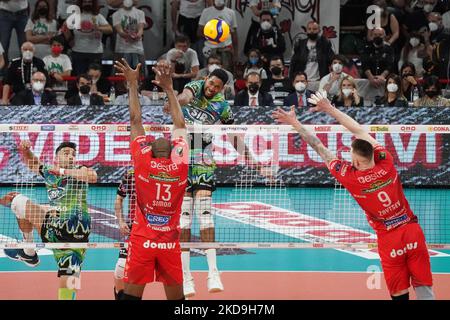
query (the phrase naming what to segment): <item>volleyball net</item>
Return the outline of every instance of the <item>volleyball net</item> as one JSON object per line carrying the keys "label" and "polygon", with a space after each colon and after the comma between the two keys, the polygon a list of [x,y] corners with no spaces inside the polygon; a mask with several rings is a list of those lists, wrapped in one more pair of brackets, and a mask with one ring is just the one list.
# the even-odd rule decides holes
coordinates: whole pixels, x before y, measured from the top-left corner
{"label": "volleyball net", "polygon": [[[213,142],[204,150],[193,148],[190,165],[201,160],[216,166],[214,179],[216,187],[212,197],[211,210],[214,214],[215,242],[201,242],[199,219],[204,208],[194,208],[194,215],[191,241],[181,245],[192,248],[371,248],[376,246],[375,234],[368,224],[364,213],[345,189],[335,181],[318,155],[288,126],[262,125],[191,126],[188,131],[203,142],[205,137]],[[129,142],[130,126],[123,124],[0,124],[0,190],[0,197],[16,192],[28,197],[35,206],[28,210],[27,219],[35,228],[33,241],[24,241],[18,225],[18,221],[10,206],[0,206],[0,248],[118,248],[126,246],[126,229],[135,201]],[[430,248],[450,248],[450,174],[449,139],[450,125],[366,125],[366,129],[393,154],[404,187],[406,196],[423,229]],[[89,183],[88,179],[76,178],[53,172],[55,161],[55,150],[63,140],[78,144],[74,165],[92,168],[97,174],[97,183]],[[340,158],[350,161],[350,147],[353,136],[340,125],[307,125],[308,129],[316,133],[323,143]],[[162,136],[170,137],[171,125],[144,125],[149,141]],[[42,165],[36,168],[35,163],[27,163],[19,147],[23,141],[30,141],[30,149]],[[201,176],[207,168],[196,167],[196,175]],[[163,184],[159,191],[161,197],[168,196]],[[152,222],[164,225],[165,219]],[[241,141],[241,147],[236,147],[236,141]]]}

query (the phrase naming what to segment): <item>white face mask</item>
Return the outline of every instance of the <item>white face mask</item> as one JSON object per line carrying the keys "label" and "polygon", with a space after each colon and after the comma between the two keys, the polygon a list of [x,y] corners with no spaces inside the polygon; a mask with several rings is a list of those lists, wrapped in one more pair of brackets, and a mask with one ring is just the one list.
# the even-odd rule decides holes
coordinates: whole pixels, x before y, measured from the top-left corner
{"label": "white face mask", "polygon": [[354,89],[346,88],[344,89],[342,89],[342,91],[343,95],[347,98],[352,94],[353,90]]}
{"label": "white face mask", "polygon": [[437,31],[439,27],[437,26],[439,25],[434,22],[430,22],[429,24],[429,28],[431,32]]}
{"label": "white face mask", "polygon": [[398,90],[398,85],[393,83],[389,84],[388,83],[387,88],[388,92],[393,93],[397,92]]}
{"label": "white face mask", "polygon": [[419,45],[420,44],[420,40],[417,38],[411,38],[410,41],[410,45],[413,47],[415,47]]}
{"label": "white face mask", "polygon": [[424,11],[424,12],[428,13],[432,12],[433,8],[434,10],[434,5],[430,4],[427,4],[423,7]]}
{"label": "white face mask", "polygon": [[267,31],[271,29],[270,28],[272,27],[272,24],[270,22],[266,21],[265,21],[261,23],[261,28],[263,31]]}
{"label": "white face mask", "polygon": [[44,83],[39,81],[40,82],[33,82],[32,85],[33,90],[37,92],[41,92],[44,88],[45,84]]}
{"label": "white face mask", "polygon": [[208,68],[208,72],[210,73],[214,71],[215,70],[220,68],[220,66],[216,64],[211,64],[213,65],[209,65]]}
{"label": "white face mask", "polygon": [[225,0],[215,0],[214,2],[215,6],[220,7],[224,6],[225,4]]}
{"label": "white face mask", "polygon": [[295,84],[295,90],[298,92],[302,93],[306,90],[306,86],[303,82],[299,82]]}
{"label": "white face mask", "polygon": [[343,65],[339,63],[336,63],[332,65],[333,72],[337,73],[341,73],[343,69]]}
{"label": "white face mask", "polygon": [[124,0],[123,3],[124,7],[129,8],[131,8],[133,5],[133,0]]}
{"label": "white face mask", "polygon": [[22,53],[23,59],[30,61],[32,60],[34,55],[33,51],[25,50],[27,51],[23,51]]}

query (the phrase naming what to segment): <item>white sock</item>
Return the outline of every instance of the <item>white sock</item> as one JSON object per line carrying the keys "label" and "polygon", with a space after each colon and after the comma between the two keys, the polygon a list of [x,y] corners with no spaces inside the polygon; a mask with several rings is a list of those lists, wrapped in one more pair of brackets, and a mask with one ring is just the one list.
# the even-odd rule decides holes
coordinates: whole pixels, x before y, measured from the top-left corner
{"label": "white sock", "polygon": [[213,273],[218,271],[217,267],[216,256],[216,249],[206,249],[205,251],[207,259],[207,261],[209,269],[209,274]]}
{"label": "white sock", "polygon": [[[29,232],[22,232],[23,237],[24,241],[25,242],[32,243],[33,241],[33,231]],[[30,256],[34,256],[36,253],[35,249],[27,248],[29,249],[24,249],[24,252],[25,254]]]}
{"label": "white sock", "polygon": [[181,258],[182,262],[183,276],[186,278],[190,278],[192,277],[190,269],[190,251],[182,251]]}

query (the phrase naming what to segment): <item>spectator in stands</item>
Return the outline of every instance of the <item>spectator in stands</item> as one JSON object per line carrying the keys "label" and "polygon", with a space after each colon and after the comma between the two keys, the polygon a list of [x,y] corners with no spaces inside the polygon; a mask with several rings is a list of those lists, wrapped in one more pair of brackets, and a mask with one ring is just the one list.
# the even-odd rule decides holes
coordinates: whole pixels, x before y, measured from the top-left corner
{"label": "spectator in stands", "polygon": [[124,0],[121,8],[112,15],[112,23],[116,32],[115,51],[115,60],[120,61],[123,57],[133,69],[136,67],[138,63],[145,64],[143,40],[144,28],[146,26],[145,15],[144,11],[136,8],[137,0]]}
{"label": "spectator in stands", "polygon": [[[414,64],[407,62],[402,65],[400,70],[400,74],[402,78],[402,85],[401,85],[404,95],[409,102],[414,102],[414,100],[423,96],[422,88],[418,82],[415,66]],[[415,88],[417,88],[418,97],[414,97]]]}
{"label": "spectator in stands", "polygon": [[259,73],[255,72],[250,72],[246,77],[246,85],[247,89],[239,92],[236,96],[234,102],[234,106],[250,106],[254,107],[261,106],[274,106],[273,101],[271,95],[264,91],[260,90],[261,86],[261,77]]}
{"label": "spectator in stands", "polygon": [[412,36],[402,49],[398,66],[400,68],[406,63],[412,63],[417,71],[417,76],[421,77],[423,73],[423,59],[428,55],[427,48],[424,38],[419,32],[413,32],[409,35]]}
{"label": "spectator in stands", "polygon": [[424,95],[423,97],[413,102],[415,107],[439,107],[446,106],[444,107],[450,106],[450,100],[443,97],[442,92],[441,85],[438,77],[434,76],[424,78],[423,87]]}
{"label": "spectator in stands", "polygon": [[0,42],[0,70],[2,70],[5,66],[4,51],[2,44]]}
{"label": "spectator in stands", "polygon": [[449,55],[450,49],[450,36],[449,38],[445,38],[441,41],[433,46],[433,49],[431,57],[429,60],[424,60],[424,69],[427,69],[426,75],[435,75],[442,79],[446,79],[450,78],[450,53]]}
{"label": "spectator in stands", "polygon": [[335,55],[332,60],[330,67],[330,73],[322,78],[319,85],[319,91],[326,91],[328,96],[331,100],[333,96],[337,95],[339,92],[339,88],[340,84],[344,78],[349,75],[343,72],[343,68],[346,63],[346,58],[341,55]]}
{"label": "spectator in stands", "polygon": [[70,76],[72,69],[72,64],[70,59],[67,55],[62,53],[64,48],[64,39],[62,35],[52,38],[51,43],[51,54],[43,58],[44,64],[45,62],[45,67],[49,75],[48,83],[50,87],[55,88],[67,89],[67,83],[64,79],[64,77]]}
{"label": "spectator in stands", "polygon": [[196,51],[190,48],[189,38],[186,35],[176,36],[175,41],[174,48],[167,52],[166,57],[171,63],[174,69],[172,76],[174,89],[181,92],[186,84],[192,80],[196,78],[199,71],[199,62],[198,57]]}
{"label": "spectator in stands", "polygon": [[308,78],[306,73],[299,71],[295,76],[292,84],[296,91],[287,96],[284,101],[284,106],[291,106],[293,105],[300,108],[306,107],[310,107],[308,100],[314,92],[307,89],[308,83]]}
{"label": "spectator in stands", "polygon": [[246,78],[246,76],[250,73],[254,72],[259,74],[262,80],[266,79],[268,78],[267,73],[263,66],[263,62],[261,58],[261,54],[259,50],[254,48],[249,51],[248,56],[248,60],[245,66],[243,77]]}
{"label": "spectator in stands", "polygon": [[268,59],[275,55],[279,56],[283,56],[286,48],[285,38],[276,24],[273,16],[270,11],[262,11],[260,17],[260,23],[259,27],[252,31],[248,33],[244,48],[244,53],[247,54],[253,48],[257,48],[262,54],[266,55]]}
{"label": "spectator in stands", "polygon": [[[129,106],[128,85],[126,81],[119,81],[121,82],[116,82],[116,92],[123,92],[123,94],[118,95],[114,103],[114,105],[124,105]],[[151,105],[153,103],[152,102],[149,97],[146,96],[141,94],[141,85],[139,85],[139,90],[138,94],[139,100],[141,106]]]}
{"label": "spectator in stands", "polygon": [[309,81],[318,81],[327,74],[329,73],[328,69],[334,54],[330,41],[323,36],[319,36],[320,31],[320,27],[318,23],[314,21],[310,21],[307,25],[307,32],[308,38],[301,40],[294,45],[294,53],[292,57],[289,72],[289,78],[292,80],[298,71],[304,71],[307,75]]}
{"label": "spectator in stands", "polygon": [[412,10],[405,15],[404,19],[403,30],[406,38],[410,38],[410,33],[414,31],[419,31],[424,27],[428,27],[429,23],[427,18],[428,14],[432,12],[437,0],[423,0],[423,7],[417,7]]}
{"label": "spectator in stands", "polygon": [[31,88],[31,80],[33,72],[40,71],[44,73],[47,79],[47,73],[44,62],[41,59],[34,56],[34,45],[30,42],[23,42],[21,49],[22,57],[13,59],[8,68],[6,76],[3,81],[4,85],[3,87],[2,104],[8,104],[10,91],[12,89],[13,93],[16,94],[22,90]]}
{"label": "spectator in stands", "polygon": [[67,99],[67,105],[77,106],[84,105],[104,105],[104,99],[100,96],[94,93],[91,93],[92,79],[88,74],[82,74],[77,77],[77,83],[78,93],[72,96]]}
{"label": "spectator in stands", "polygon": [[428,16],[428,18],[429,24],[428,24],[430,32],[431,32],[430,39],[431,44],[435,44],[440,42],[450,36],[449,31],[450,30],[446,30],[443,24],[442,20],[442,16],[440,13],[436,12],[431,12]]}
{"label": "spectator in stands", "polygon": [[213,44],[207,40],[205,43],[205,47],[211,49],[211,53],[218,55],[222,58],[224,69],[231,71],[234,70],[234,64],[239,60],[239,52],[237,30],[237,20],[235,11],[229,8],[225,7],[225,0],[214,0],[213,6],[204,9],[200,18],[197,33],[197,37],[203,37],[203,29],[207,22],[211,20],[219,17],[225,21],[230,27],[231,36],[224,42],[217,44]]}
{"label": "spectator in stands", "polygon": [[27,42],[28,41],[32,42],[35,46],[35,56],[42,59],[51,53],[50,48],[50,40],[55,36],[57,29],[57,24],[56,20],[50,18],[49,5],[47,0],[38,0],[35,5],[34,11],[32,14],[31,19],[29,19],[25,28]]}
{"label": "spectator in stands", "polygon": [[375,105],[379,106],[390,107],[408,107],[408,100],[404,97],[402,89],[401,80],[399,76],[395,74],[391,74],[386,78],[385,87],[385,95],[375,101]]}
{"label": "spectator in stands", "polygon": [[394,52],[391,46],[384,42],[385,34],[384,29],[380,28],[375,28],[373,32],[373,40],[366,45],[362,57],[362,65],[364,73],[372,86],[376,88],[384,87],[387,75],[391,73],[392,70],[395,70],[394,61]]}
{"label": "spectator in stands", "polygon": [[112,28],[103,16],[99,12],[98,0],[78,0],[77,4],[81,9],[81,18],[80,29],[72,30],[68,29],[66,24],[65,31],[66,39],[73,43],[72,52],[73,74],[78,75],[86,72],[90,63],[100,63],[102,58],[103,53],[102,34],[108,34],[112,33]]}
{"label": "spectator in stands", "polygon": [[51,91],[45,90],[46,78],[45,74],[41,72],[35,72],[32,76],[30,89],[25,89],[15,95],[11,100],[11,105],[57,105],[56,95]]}
{"label": "spectator in stands", "polygon": [[284,76],[284,71],[285,69],[283,60],[281,56],[273,56],[270,60],[270,78],[262,80],[262,90],[270,93],[275,100],[279,100],[283,101],[293,90],[292,85],[288,78]]}
{"label": "spectator in stands", "polygon": [[[397,48],[397,41],[400,35],[400,28],[399,23],[395,15],[391,13],[387,10],[387,4],[386,0],[376,0],[372,3],[380,8],[381,20],[380,26],[385,30],[385,41],[393,48]],[[376,29],[368,29],[367,35],[367,39],[370,43],[375,38],[374,31]]]}
{"label": "spectator in stands", "polygon": [[186,35],[189,39],[193,49],[196,51],[201,66],[205,65],[203,58],[202,50],[204,42],[202,36],[200,37],[197,33],[200,17],[205,7],[210,7],[214,0],[171,0],[171,9],[172,29],[174,36]]}
{"label": "spectator in stands", "polygon": [[359,94],[354,79],[350,76],[346,76],[341,80],[339,88],[339,93],[333,97],[332,103],[337,107],[360,107],[364,106],[364,100]]}
{"label": "spectator in stands", "polygon": [[14,31],[15,29],[18,43],[18,47],[21,47],[26,40],[25,34],[24,30],[28,20],[28,9],[29,5],[28,0],[18,0],[14,1],[0,1],[0,42],[5,51],[6,61],[8,61],[9,53],[10,41],[13,29]]}
{"label": "spectator in stands", "polygon": [[229,100],[234,99],[235,95],[234,80],[233,74],[227,70],[223,69],[222,62],[221,58],[216,55],[210,55],[207,60],[207,64],[205,68],[199,70],[196,80],[201,80],[205,79],[208,75],[216,69],[222,69],[226,72],[228,76],[228,80],[224,87],[224,94],[226,99]]}
{"label": "spectator in stands", "polygon": [[250,0],[249,2],[249,6],[253,13],[256,18],[256,19],[260,18],[261,14],[263,11],[267,11],[271,13],[274,17],[278,16],[282,6],[280,0]]}
{"label": "spectator in stands", "polygon": [[111,84],[107,78],[103,76],[102,70],[100,65],[96,63],[93,63],[89,65],[87,74],[91,77],[92,80],[91,91],[92,94],[96,94],[100,96],[105,97],[109,95],[110,94]]}

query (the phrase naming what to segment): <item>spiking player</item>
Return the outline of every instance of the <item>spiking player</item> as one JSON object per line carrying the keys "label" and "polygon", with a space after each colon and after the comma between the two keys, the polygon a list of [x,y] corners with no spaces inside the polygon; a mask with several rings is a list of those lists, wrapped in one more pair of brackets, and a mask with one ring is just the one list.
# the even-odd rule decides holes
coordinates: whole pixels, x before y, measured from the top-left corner
{"label": "spiking player", "polygon": [[417,218],[411,210],[403,191],[400,178],[394,165],[393,157],[385,148],[371,136],[353,119],[331,105],[327,98],[318,93],[308,100],[316,106],[312,111],[322,111],[333,117],[356,137],[351,146],[352,163],[340,160],[322,144],[320,140],[306,129],[296,118],[294,106],[289,113],[279,108],[274,112],[273,117],[279,122],[291,125],[301,136],[321,157],[325,162],[332,175],[347,189],[365,212],[368,222],[377,234],[378,248],[386,282],[392,299],[397,300],[408,300],[410,283],[414,288],[418,299],[429,300],[435,299],[432,287],[432,278],[429,255],[424,235]]}
{"label": "spiking player", "polygon": [[[33,229],[37,230],[43,242],[58,243],[88,242],[91,226],[91,218],[88,211],[87,198],[88,183],[96,183],[97,175],[93,169],[76,165],[76,144],[71,142],[62,142],[56,150],[55,162],[53,166],[42,164],[39,160],[31,151],[31,143],[27,141],[22,141],[19,147],[26,164],[31,171],[42,176],[47,190],[49,205],[38,205],[22,194],[15,192],[9,193],[0,199],[0,204],[7,206],[11,204],[11,209],[17,217],[19,227],[23,235],[25,242],[33,242]],[[72,249],[54,249],[53,253],[58,266],[58,274],[59,280],[58,300],[74,300],[76,296],[76,281],[80,276],[81,268],[85,255],[86,249],[70,248]],[[38,256],[34,249],[5,249],[6,256],[14,260],[22,261],[29,266],[36,266],[39,262]]]}
{"label": "spiking player", "polygon": [[183,197],[187,183],[189,146],[186,141],[186,127],[182,111],[174,93],[170,68],[170,64],[165,61],[160,61],[155,69],[156,79],[152,82],[161,87],[167,94],[174,127],[172,135],[172,142],[164,138],[159,138],[147,146],[137,91],[140,63],[134,71],[123,58],[121,63],[116,61],[116,68],[128,81],[130,105],[129,106],[131,127],[130,138],[130,147],[135,173],[135,185],[137,198],[136,215],[131,232],[128,248],[128,255],[124,272],[124,291],[122,295],[122,300],[141,300],[146,283],[158,281],[163,283],[167,299],[172,300],[183,300],[183,277],[181,264],[180,235],[179,222]]}

